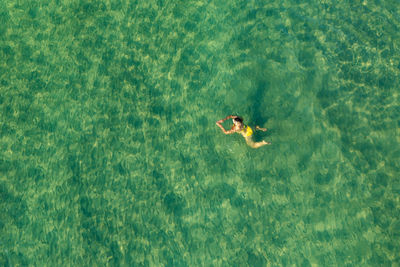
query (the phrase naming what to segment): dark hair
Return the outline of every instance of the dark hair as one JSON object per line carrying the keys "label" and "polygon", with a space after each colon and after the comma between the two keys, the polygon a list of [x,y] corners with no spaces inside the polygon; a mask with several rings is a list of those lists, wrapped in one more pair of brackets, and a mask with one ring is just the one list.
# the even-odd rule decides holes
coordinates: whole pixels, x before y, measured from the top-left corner
{"label": "dark hair", "polygon": [[238,122],[243,123],[243,119],[241,117],[237,117],[233,119]]}

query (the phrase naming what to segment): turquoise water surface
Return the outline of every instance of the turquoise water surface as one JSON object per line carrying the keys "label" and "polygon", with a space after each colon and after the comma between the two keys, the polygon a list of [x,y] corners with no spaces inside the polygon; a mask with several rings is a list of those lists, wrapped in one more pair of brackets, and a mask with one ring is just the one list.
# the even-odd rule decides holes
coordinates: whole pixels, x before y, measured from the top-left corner
{"label": "turquoise water surface", "polygon": [[[258,0],[176,1],[2,0],[0,4],[0,266],[400,266],[400,107],[399,102],[400,54],[400,1],[334,1]],[[240,135],[224,135],[214,123],[230,114],[241,115],[249,126],[259,125],[270,129],[265,133],[255,133],[255,140],[265,139],[273,144],[256,150],[248,147]],[[225,122],[227,130],[232,122]]]}

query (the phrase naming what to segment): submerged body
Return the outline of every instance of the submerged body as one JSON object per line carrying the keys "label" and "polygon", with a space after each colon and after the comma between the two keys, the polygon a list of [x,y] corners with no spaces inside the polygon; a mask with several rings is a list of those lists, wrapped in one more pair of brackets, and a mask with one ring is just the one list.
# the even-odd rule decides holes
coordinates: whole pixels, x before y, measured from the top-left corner
{"label": "submerged body", "polygon": [[[238,133],[242,135],[245,139],[247,144],[253,148],[258,148],[265,145],[270,144],[270,143],[263,140],[264,141],[258,142],[254,142],[252,138],[253,133],[253,129],[250,127],[244,124],[242,118],[238,117],[239,116],[230,115],[225,118],[220,120],[216,122],[217,126],[221,128],[222,131],[226,134]],[[227,131],[222,125],[222,123],[228,119],[232,119],[233,121],[233,125],[231,129]],[[255,130],[267,131],[267,129],[256,126]]]}

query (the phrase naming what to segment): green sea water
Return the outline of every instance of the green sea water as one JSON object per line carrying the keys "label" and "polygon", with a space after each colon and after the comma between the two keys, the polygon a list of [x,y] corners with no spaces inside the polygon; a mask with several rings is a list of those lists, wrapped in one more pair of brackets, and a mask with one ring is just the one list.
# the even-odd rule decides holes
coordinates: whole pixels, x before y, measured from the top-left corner
{"label": "green sea water", "polygon": [[[400,55],[400,2],[396,0],[333,1],[261,0],[172,1],[84,0],[1,0],[0,5],[0,266],[400,266],[400,107],[399,103]],[[257,133],[254,139],[271,141],[272,145],[256,149],[249,148],[240,135],[224,135],[214,122],[231,114],[241,115],[249,126],[259,125],[270,129],[265,133]]]}

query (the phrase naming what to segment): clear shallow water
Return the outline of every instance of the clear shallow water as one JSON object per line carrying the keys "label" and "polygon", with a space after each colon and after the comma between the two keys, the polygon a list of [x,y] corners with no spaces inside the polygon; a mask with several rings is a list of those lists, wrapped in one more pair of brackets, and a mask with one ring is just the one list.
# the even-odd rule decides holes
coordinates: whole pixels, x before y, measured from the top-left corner
{"label": "clear shallow water", "polygon": [[[396,266],[400,263],[399,252],[400,225],[399,138],[400,6],[397,1],[347,1],[340,3],[329,1],[277,1],[266,3],[259,1],[109,1],[42,1],[38,4],[27,1],[3,1],[0,5],[0,91],[1,124],[0,149],[0,264],[7,266],[51,266],[58,265],[99,266],[109,265],[152,266]],[[248,148],[240,136],[224,136],[215,125],[215,121],[233,113],[243,116],[248,124],[266,126],[270,130],[255,137],[273,142],[271,146],[255,150]]]}

